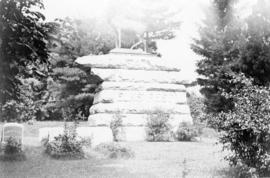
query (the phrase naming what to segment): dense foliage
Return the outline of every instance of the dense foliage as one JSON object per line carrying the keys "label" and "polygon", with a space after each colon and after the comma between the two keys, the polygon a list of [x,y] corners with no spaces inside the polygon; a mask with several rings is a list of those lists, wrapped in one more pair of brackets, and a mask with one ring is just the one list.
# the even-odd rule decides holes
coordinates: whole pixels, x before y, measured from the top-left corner
{"label": "dense foliage", "polygon": [[212,11],[208,15],[204,25],[200,30],[200,39],[196,39],[192,47],[195,52],[203,57],[198,63],[198,67],[197,71],[200,75],[198,82],[202,87],[201,91],[205,96],[206,111],[209,115],[207,117],[210,125],[216,128],[224,134],[219,139],[224,146],[233,153],[227,158],[232,165],[241,167],[243,171],[247,171],[260,174],[269,173],[269,105],[270,61],[270,14],[268,10],[270,6],[270,2],[263,0],[257,1],[252,10],[252,13],[243,19],[238,18],[234,9],[236,1],[226,0],[214,0],[212,6]]}
{"label": "dense foliage", "polygon": [[43,7],[42,1],[38,0],[1,0],[0,3],[0,75],[0,104],[4,104],[9,100],[21,100],[21,93],[20,86],[22,85],[21,78],[38,77],[36,78],[44,77],[47,71],[46,66],[48,62],[48,50],[46,46],[47,44],[49,27],[44,22],[45,17],[40,12],[32,9],[42,9]]}
{"label": "dense foliage", "polygon": [[245,166],[251,170],[254,169],[261,174],[269,172],[270,160],[269,148],[270,144],[270,132],[269,134],[270,126],[269,124],[270,120],[270,90],[268,87],[264,87],[252,84],[252,80],[247,78],[243,75],[238,75],[233,77],[233,78],[230,82],[236,85],[238,88],[229,93],[223,93],[224,97],[234,98],[234,109],[227,112],[222,112],[211,118],[211,125],[215,126],[223,133],[219,140],[224,146],[224,148],[229,150],[233,153],[227,158],[232,165]]}
{"label": "dense foliage", "polygon": [[[33,1],[23,0],[24,1],[10,0],[4,0],[0,2],[1,13],[0,18],[0,26],[1,30],[0,35],[0,43],[1,77],[1,104],[1,120],[9,121],[13,121],[17,120],[22,121],[33,119],[42,116],[42,108],[43,100],[45,96],[46,80],[48,72],[48,60],[49,52],[47,46],[49,38],[49,34],[52,29],[51,25],[44,22],[45,18],[38,10],[43,9],[42,1],[37,0]],[[11,102],[15,105],[10,106]]]}
{"label": "dense foliage", "polygon": [[86,33],[86,30],[79,26],[80,22],[66,18],[65,20],[56,20],[56,31],[52,34],[52,38],[50,41],[50,48],[52,51],[50,59],[51,64],[50,69],[50,76],[47,88],[49,97],[45,109],[46,112],[45,119],[56,120],[63,120],[62,108],[64,108],[73,118],[78,117],[83,120],[86,120],[89,113],[89,109],[93,100],[93,93],[96,87],[101,81],[99,77],[92,74],[90,68],[79,65],[75,61],[78,57],[89,54],[106,53],[112,48],[104,45],[102,40],[96,41],[93,39],[95,34]]}
{"label": "dense foliage", "polygon": [[254,6],[252,14],[243,20],[236,18],[236,12],[234,9],[235,1],[227,0],[215,0],[213,3],[212,9],[208,10],[208,14],[204,24],[200,30],[200,38],[195,40],[195,42],[192,46],[192,50],[203,57],[198,63],[198,67],[197,72],[202,76],[198,79],[198,83],[203,87],[201,91],[205,96],[206,111],[212,113],[217,113],[221,111],[227,111],[233,108],[233,104],[231,98],[225,98],[222,94],[223,91],[229,92],[234,86],[227,82],[231,79],[229,74],[236,72],[243,72],[246,76],[254,78],[254,84],[262,85],[265,86],[269,84],[270,78],[269,76],[270,72],[270,47],[269,43],[270,27],[270,15],[267,10],[270,6],[270,3],[264,0],[260,1]]}

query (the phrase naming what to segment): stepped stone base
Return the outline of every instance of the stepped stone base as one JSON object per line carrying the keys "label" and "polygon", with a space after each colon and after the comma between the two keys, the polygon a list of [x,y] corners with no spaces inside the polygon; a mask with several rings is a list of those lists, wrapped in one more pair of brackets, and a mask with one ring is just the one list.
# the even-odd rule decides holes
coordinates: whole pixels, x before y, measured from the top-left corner
{"label": "stepped stone base", "polygon": [[[121,141],[145,141],[146,139],[146,125],[149,115],[145,114],[121,114],[122,124],[123,126],[118,128],[120,128],[120,132],[118,138]],[[98,114],[90,115],[88,119],[89,126],[96,127],[100,126],[104,126],[109,128],[110,126],[111,121],[115,119],[117,116],[116,114],[100,113]],[[169,122],[172,127],[172,132],[176,132],[180,123],[185,122],[193,124],[192,123],[192,119],[189,114],[171,114],[170,117]]]}
{"label": "stepped stone base", "polygon": [[122,125],[120,129],[119,139],[123,141],[140,141],[146,139],[146,135],[145,128],[149,115],[161,111],[170,115],[170,122],[175,132],[181,122],[187,122],[192,123],[189,106],[187,104],[185,85],[190,83],[181,72],[181,70],[172,64],[169,65],[166,60],[153,55],[148,54],[132,50],[124,49],[114,49],[108,55],[90,56],[86,56],[76,59],[78,63],[91,67],[91,72],[99,76],[104,81],[99,85],[94,98],[93,105],[90,109],[90,115],[88,119],[89,126],[94,127],[98,127],[103,126],[109,128],[111,121],[117,117],[121,116],[122,121]]}
{"label": "stepped stone base", "polygon": [[[122,124],[125,126],[133,126],[137,127],[141,126],[141,127],[146,125],[148,116],[147,114],[121,114]],[[88,119],[89,126],[107,126],[109,127],[112,120],[117,116],[116,114],[100,113],[98,114],[90,115]],[[182,122],[192,123],[192,119],[190,115],[188,114],[171,114],[170,116],[169,123],[173,126],[177,126]]]}

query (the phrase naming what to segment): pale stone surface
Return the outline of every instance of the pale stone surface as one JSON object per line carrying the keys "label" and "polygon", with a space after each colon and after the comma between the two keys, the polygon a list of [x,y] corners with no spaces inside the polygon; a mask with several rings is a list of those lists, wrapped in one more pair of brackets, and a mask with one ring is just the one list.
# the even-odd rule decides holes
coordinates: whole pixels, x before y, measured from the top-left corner
{"label": "pale stone surface", "polygon": [[91,67],[91,72],[99,76],[104,82],[97,88],[94,100],[94,104],[90,109],[90,115],[88,119],[89,125],[93,127],[102,126],[109,126],[112,120],[120,116],[123,122],[120,130],[121,139],[125,141],[141,141],[146,139],[146,135],[145,128],[149,114],[158,112],[157,110],[170,114],[170,122],[175,132],[181,122],[187,122],[192,123],[192,119],[190,115],[190,110],[187,104],[186,93],[186,89],[185,85],[192,81],[186,80],[187,76],[181,72],[179,68],[174,66],[174,64],[168,64],[166,60],[143,52],[126,49],[114,49],[107,55],[79,57],[76,61],[81,64]]}
{"label": "pale stone surface", "polygon": [[142,91],[156,91],[175,92],[186,92],[186,88],[184,85],[176,84],[157,83],[142,83],[136,82],[138,83],[130,82],[111,82],[107,81],[109,82],[104,82],[99,86],[99,90],[123,90]]}
{"label": "pale stone surface", "polygon": [[136,82],[149,83],[158,83],[179,84],[188,84],[191,82],[184,79],[183,80],[184,76],[181,76],[181,72],[177,72],[159,71],[153,71],[137,70],[117,69],[106,69],[94,68],[93,67],[92,72],[100,77],[105,81],[122,82],[133,82],[138,83]]}
{"label": "pale stone surface", "polygon": [[118,55],[119,53],[117,54],[111,54],[94,56],[92,55],[81,57],[76,60],[79,64],[89,65],[90,67],[97,68],[118,69],[123,69],[144,70],[150,70],[175,71],[179,71],[181,70],[173,65],[168,64],[165,60],[155,56],[151,55],[128,55],[130,54],[122,55]]}
{"label": "pale stone surface", "polygon": [[95,146],[101,143],[111,142],[113,141],[113,137],[111,129],[108,127],[79,127],[77,131],[79,136],[85,138],[90,137],[91,139],[91,145],[94,146]]}
{"label": "pale stone surface", "polygon": [[[77,130],[78,136],[82,138],[90,138],[91,140],[91,145],[94,146],[98,145],[98,144],[107,142],[111,142],[113,141],[113,137],[111,129],[108,127],[78,127]],[[39,141],[43,141],[41,140],[48,137],[51,142],[54,138],[54,137],[58,136],[61,134],[63,134],[63,127],[46,127],[48,128],[43,128],[39,129]]]}
{"label": "pale stone surface", "polygon": [[150,103],[153,102],[159,103],[178,104],[185,104],[186,102],[186,93],[184,92],[173,92],[153,91],[137,91],[117,90],[102,90],[95,95],[94,100],[94,104],[101,103],[106,103],[127,102],[131,102],[129,101],[136,102],[141,102],[141,101]]}
{"label": "pale stone surface", "polygon": [[175,114],[189,114],[190,112],[188,105],[181,105],[179,104],[175,105],[164,103],[159,103],[151,102],[153,103],[145,102],[128,102],[130,103],[124,102],[119,102],[115,103],[100,103],[93,105],[90,109],[90,114],[103,113],[120,113],[125,114],[130,113],[137,114],[150,113],[154,113],[158,110],[160,110],[166,113]]}
{"label": "pale stone surface", "polygon": [[[122,120],[122,124],[125,126],[145,126],[147,122],[147,118],[150,116],[147,114],[121,114],[120,116]],[[88,121],[89,125],[92,126],[109,126],[112,120],[116,118],[116,114],[100,113],[96,114],[94,114],[89,116]],[[185,122],[192,123],[192,120],[190,115],[188,114],[170,114],[170,116],[169,123],[173,126],[178,126],[181,122]]]}
{"label": "pale stone surface", "polygon": [[5,123],[3,126],[2,132],[1,135],[1,142],[6,142],[10,137],[14,138],[17,142],[23,144],[24,130],[24,126],[22,124],[16,123]]}
{"label": "pale stone surface", "polygon": [[144,127],[128,126],[124,126],[126,127],[121,127],[119,131],[119,136],[118,136],[121,142],[122,141],[145,141],[146,139],[146,128]]}
{"label": "pale stone surface", "polygon": [[49,138],[50,141],[54,139],[54,137],[58,136],[63,133],[63,127],[46,127],[44,128],[40,128],[39,131],[39,141],[42,141],[44,139]]}
{"label": "pale stone surface", "polygon": [[[117,116],[117,114],[99,113],[98,114],[94,114],[89,116],[88,121],[89,125],[92,126],[109,126],[112,120],[116,118]],[[144,126],[146,123],[146,119],[147,115],[145,114],[121,114],[120,116],[122,120],[123,123],[122,124],[126,126]]]}

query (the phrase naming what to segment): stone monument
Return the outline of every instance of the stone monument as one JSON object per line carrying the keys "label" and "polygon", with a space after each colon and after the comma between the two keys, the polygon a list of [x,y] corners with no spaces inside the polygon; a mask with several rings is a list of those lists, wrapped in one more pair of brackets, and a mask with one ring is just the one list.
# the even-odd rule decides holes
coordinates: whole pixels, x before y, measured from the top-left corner
{"label": "stone monument", "polygon": [[121,129],[122,140],[127,141],[138,141],[145,140],[145,127],[148,115],[159,110],[170,114],[170,121],[175,131],[181,122],[187,122],[192,123],[192,120],[186,97],[186,89],[185,85],[190,83],[181,76],[181,70],[173,65],[168,64],[165,59],[140,51],[119,48],[111,51],[109,54],[96,56],[91,55],[78,58],[75,62],[91,67],[91,72],[99,76],[103,81],[98,88],[94,98],[93,105],[90,109],[90,115],[88,119],[90,127],[101,127],[99,126],[109,127],[113,118],[120,115],[123,123]]}
{"label": "stone monument", "polygon": [[23,144],[24,127],[22,124],[14,123],[7,123],[3,125],[3,127],[1,135],[2,135],[1,138],[1,142],[6,143],[9,138],[11,137],[17,141],[18,143]]}

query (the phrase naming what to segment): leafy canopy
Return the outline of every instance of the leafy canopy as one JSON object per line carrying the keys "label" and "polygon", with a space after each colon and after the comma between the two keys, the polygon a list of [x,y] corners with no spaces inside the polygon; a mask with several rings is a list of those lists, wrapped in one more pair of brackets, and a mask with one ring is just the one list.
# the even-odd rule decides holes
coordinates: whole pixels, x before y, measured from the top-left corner
{"label": "leafy canopy", "polygon": [[20,99],[20,92],[21,78],[36,76],[39,77],[43,77],[46,72],[46,65],[48,62],[48,50],[46,46],[48,37],[47,33],[50,29],[44,22],[45,18],[41,12],[32,9],[40,9],[44,8],[42,1],[38,0],[1,0],[0,3],[0,64],[1,62],[0,71],[0,101],[2,105],[11,99],[18,100]]}

